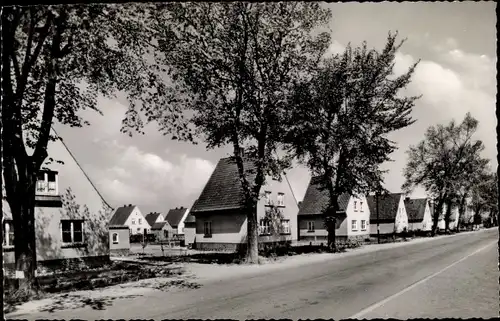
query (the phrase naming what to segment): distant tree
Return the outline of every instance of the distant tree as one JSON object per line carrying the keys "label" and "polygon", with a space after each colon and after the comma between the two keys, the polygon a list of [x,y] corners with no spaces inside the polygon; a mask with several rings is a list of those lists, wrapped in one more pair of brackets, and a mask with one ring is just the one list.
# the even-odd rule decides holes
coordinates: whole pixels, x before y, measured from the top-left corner
{"label": "distant tree", "polygon": [[339,209],[337,197],[343,193],[367,193],[374,190],[381,191],[383,171],[379,169],[380,164],[391,159],[387,156],[397,148],[395,144],[387,138],[387,134],[410,125],[414,122],[411,118],[410,114],[417,97],[402,97],[401,92],[409,83],[417,64],[412,65],[407,72],[400,76],[395,77],[393,73],[395,55],[404,41],[396,43],[397,34],[389,34],[387,43],[381,53],[374,49],[368,50],[366,42],[360,47],[353,49],[349,45],[343,53],[326,59],[319,70],[312,79],[298,83],[293,99],[290,103],[290,123],[291,129],[287,137],[287,148],[302,162],[306,164],[314,176],[320,176],[320,188],[327,190],[329,194],[329,205],[324,209],[325,225],[328,231],[328,248],[335,250],[335,236],[336,216]]}
{"label": "distant tree", "polygon": [[[100,112],[95,105],[98,94],[112,98],[117,91],[126,92],[133,108],[137,102],[148,104],[163,103],[161,94],[155,96],[151,93],[160,91],[165,87],[158,68],[150,63],[147,55],[152,49],[150,42],[152,38],[148,25],[150,9],[156,5],[136,4],[118,5],[77,5],[51,6],[2,7],[2,137],[3,177],[6,189],[6,197],[11,209],[14,221],[16,270],[24,271],[24,279],[20,280],[20,288],[29,292],[35,288],[36,249],[35,236],[35,190],[37,174],[47,159],[47,146],[50,140],[60,139],[51,134],[51,127],[54,122],[79,127],[88,123],[82,119],[78,112],[85,109],[91,109]],[[134,108],[130,109],[128,118],[133,118]]]}
{"label": "distant tree", "polygon": [[[488,162],[480,157],[480,153],[484,148],[483,142],[473,139],[473,135],[476,131],[479,123],[468,112],[461,124],[457,125],[454,120],[447,125],[438,125],[429,127],[423,140],[416,146],[410,146],[408,152],[408,161],[404,170],[405,182],[402,187],[406,192],[417,186],[423,186],[429,194],[433,196],[436,202],[433,220],[432,236],[436,234],[438,221],[446,202],[453,202],[453,198],[459,185],[464,182],[463,177],[470,179],[482,171]],[[459,189],[467,190],[468,186],[464,186]]]}
{"label": "distant tree", "polygon": [[[247,236],[248,242],[247,262],[258,263],[258,228],[256,206],[266,175],[270,174],[276,177],[289,163],[286,159],[278,158],[276,152],[284,131],[284,119],[287,112],[286,103],[295,82],[309,74],[309,70],[315,67],[328,46],[330,37],[328,33],[319,33],[315,38],[310,34],[314,28],[327,23],[331,15],[329,10],[322,9],[319,3],[285,2],[257,3],[237,2],[201,3],[170,3],[157,15],[158,41],[159,47],[164,54],[163,61],[168,69],[172,81],[170,106],[181,106],[186,109],[196,130],[197,137],[205,141],[210,149],[230,144],[233,150],[232,156],[237,165],[244,197],[243,207],[246,211],[248,226]],[[169,127],[163,120],[165,108],[145,108],[146,120],[157,122],[168,133]],[[142,122],[137,121],[127,124],[126,128],[141,129]],[[245,159],[250,160],[255,164],[255,171],[245,167]]]}
{"label": "distant tree", "polygon": [[498,189],[497,187],[498,177],[496,173],[489,173],[488,175],[484,175],[482,180],[477,182],[472,188],[471,208],[473,212],[474,216],[474,224],[479,224],[478,221],[481,221],[482,214],[488,213],[489,218],[497,213],[498,213]]}

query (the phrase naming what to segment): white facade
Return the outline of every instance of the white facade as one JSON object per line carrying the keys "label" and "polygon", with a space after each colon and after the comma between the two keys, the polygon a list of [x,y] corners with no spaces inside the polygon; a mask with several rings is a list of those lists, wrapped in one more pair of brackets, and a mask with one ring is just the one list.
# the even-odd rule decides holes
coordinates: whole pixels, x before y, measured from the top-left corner
{"label": "white facade", "polygon": [[151,227],[137,206],[134,206],[134,208],[129,216],[126,221],[124,225],[128,226],[130,230],[132,235],[141,234],[143,234],[145,229],[149,234],[151,231]]}
{"label": "white facade", "polygon": [[183,215],[177,227],[177,234],[181,235],[185,233],[185,220],[188,215],[190,211],[190,209],[188,208]]}
{"label": "white facade", "polygon": [[370,212],[368,204],[365,195],[360,195],[358,196],[351,196],[347,207],[346,212],[347,217],[343,224],[346,223],[347,225],[347,236],[369,236],[370,232]]}
{"label": "white facade", "polygon": [[395,225],[394,229],[396,233],[402,233],[405,228],[408,229],[408,216],[406,211],[406,207],[404,203],[404,198],[403,194],[400,198],[400,199],[396,216],[395,221]]}

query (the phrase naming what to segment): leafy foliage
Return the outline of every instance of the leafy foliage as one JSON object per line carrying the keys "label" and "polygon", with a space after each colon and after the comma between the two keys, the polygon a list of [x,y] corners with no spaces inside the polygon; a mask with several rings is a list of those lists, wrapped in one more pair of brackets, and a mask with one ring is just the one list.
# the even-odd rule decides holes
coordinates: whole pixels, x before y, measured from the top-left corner
{"label": "leafy foliage", "polygon": [[439,216],[445,203],[456,204],[461,197],[462,206],[472,186],[483,179],[487,168],[488,160],[482,158],[480,154],[485,147],[480,140],[473,140],[473,136],[478,126],[478,121],[472,117],[468,112],[463,121],[457,125],[453,119],[447,126],[439,125],[429,127],[423,140],[416,146],[410,146],[408,152],[408,161],[404,171],[405,181],[402,188],[408,191],[417,186],[423,186],[429,195],[435,199],[437,203],[434,218],[433,233],[435,233]]}
{"label": "leafy foliage", "polygon": [[[164,96],[150,94],[166,88],[161,72],[150,58],[154,49],[152,28],[149,23],[151,14],[155,12],[156,4],[98,5],[77,4],[61,6],[4,7],[2,13],[2,155],[7,199],[12,210],[17,232],[23,230],[26,242],[20,242],[21,235],[16,235],[16,262],[17,268],[33,274],[36,259],[34,221],[34,204],[36,175],[47,157],[47,143],[59,138],[51,133],[52,123],[57,122],[71,126],[78,127],[88,124],[81,116],[80,111],[90,109],[99,112],[96,105],[98,96],[113,97],[119,91],[126,92],[131,105],[127,119],[133,118],[136,105],[164,104]],[[173,130],[179,129],[173,110],[170,118]]]}
{"label": "leafy foliage", "polygon": [[389,160],[388,155],[396,149],[396,144],[387,138],[387,134],[410,125],[414,122],[410,116],[415,101],[419,97],[402,97],[399,92],[407,86],[417,65],[413,65],[405,74],[394,78],[393,70],[395,54],[404,42],[396,43],[397,34],[393,35],[389,34],[386,46],[380,53],[374,49],[368,50],[366,43],[354,49],[349,45],[342,54],[326,59],[311,81],[298,82],[291,104],[297,108],[291,108],[289,123],[292,128],[286,139],[288,149],[309,167],[313,175],[320,177],[321,188],[329,190],[330,202],[325,210],[328,229],[334,233],[335,220],[334,216],[338,208],[337,197],[343,193],[367,193],[375,189],[380,190],[383,172],[379,168],[380,164]]}
{"label": "leafy foliage", "polygon": [[[286,129],[284,120],[288,109],[288,99],[294,89],[294,83],[308,76],[318,63],[329,43],[329,35],[325,32],[314,37],[310,34],[314,28],[327,22],[330,17],[330,12],[321,8],[317,3],[288,2],[274,3],[170,3],[165,5],[162,12],[155,16],[159,53],[154,57],[168,67],[168,73],[172,81],[168,106],[172,109],[186,108],[197,137],[205,141],[209,149],[227,145],[232,146],[245,196],[243,204],[249,213],[249,248],[252,262],[257,262],[257,224],[254,210],[267,174],[277,176],[289,163],[289,159],[278,157],[276,153]],[[145,114],[148,122],[154,121],[166,130],[169,126],[164,122],[165,109],[146,105]],[[254,161],[256,169],[250,174],[244,167],[242,148],[245,148],[245,157]],[[136,127],[141,127],[141,122],[135,122]],[[249,179],[250,175],[256,179]]]}

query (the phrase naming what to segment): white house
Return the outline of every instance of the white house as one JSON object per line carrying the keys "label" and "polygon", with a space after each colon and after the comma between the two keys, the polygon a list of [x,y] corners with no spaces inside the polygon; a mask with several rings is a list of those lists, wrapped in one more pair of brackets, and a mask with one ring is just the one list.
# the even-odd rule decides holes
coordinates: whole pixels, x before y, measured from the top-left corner
{"label": "white house", "polygon": [[[400,233],[407,229],[408,229],[408,217],[404,201],[404,194],[400,193],[391,193],[378,196],[368,196],[367,199],[370,210],[370,234],[375,235],[377,234],[377,222],[380,234],[385,234]],[[376,211],[378,206],[378,212]]]}
{"label": "white house", "polygon": [[[305,241],[326,242],[328,233],[324,225],[324,216],[323,212],[329,203],[329,196],[328,191],[319,189],[319,177],[313,177],[310,181],[303,200],[300,204],[298,216],[299,233],[299,240]],[[362,195],[354,196],[346,193],[339,196],[338,201],[339,209],[337,213],[336,239],[363,239],[370,235],[370,210],[367,203],[366,197]]]}
{"label": "white house", "polygon": [[174,234],[180,235],[184,235],[185,220],[189,213],[189,209],[181,206],[180,208],[171,209],[167,214],[165,218],[165,219],[170,225],[174,230]]}
{"label": "white house", "polygon": [[405,204],[406,210],[408,217],[408,230],[413,231],[430,231],[432,228],[432,221],[433,223],[429,200],[426,198],[410,199],[408,196],[405,200]]}
{"label": "white house", "polygon": [[111,219],[109,225],[124,225],[128,227],[130,231],[131,235],[142,234],[151,232],[151,225],[149,224],[144,216],[136,205],[129,204],[118,208]]}

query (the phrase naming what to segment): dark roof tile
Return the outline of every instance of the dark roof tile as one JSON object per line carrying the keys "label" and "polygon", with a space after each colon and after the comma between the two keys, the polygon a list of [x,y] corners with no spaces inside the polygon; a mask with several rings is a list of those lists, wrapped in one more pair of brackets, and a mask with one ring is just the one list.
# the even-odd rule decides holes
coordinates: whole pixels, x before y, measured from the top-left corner
{"label": "dark roof tile", "polygon": [[408,222],[413,223],[417,222],[421,222],[423,220],[426,207],[427,203],[427,199],[425,198],[422,198],[418,199],[405,199],[405,204],[406,210],[408,217]]}
{"label": "dark roof tile", "polygon": [[165,219],[167,220],[170,225],[170,226],[175,228],[176,227],[178,226],[182,218],[188,209],[186,208],[180,207],[182,208],[171,209],[167,214]]}
{"label": "dark roof tile", "polygon": [[[219,161],[212,174],[200,195],[192,207],[191,212],[198,212],[220,210],[233,209],[241,207],[241,203],[244,197],[243,192],[239,178],[236,162],[230,158],[224,158]],[[249,181],[253,181],[255,177],[255,165],[253,161],[246,159],[244,162],[244,166]]]}
{"label": "dark roof tile", "polygon": [[168,222],[165,221],[161,222],[153,223],[151,229],[154,230],[161,230],[167,223]]}
{"label": "dark roof tile", "polygon": [[129,206],[124,206],[117,208],[109,223],[109,225],[124,225],[126,221],[132,212],[135,207],[136,206],[133,205]]}
{"label": "dark roof tile", "polygon": [[[402,193],[392,193],[379,196],[379,218],[381,221],[386,220],[395,220],[397,213],[398,207]],[[376,197],[372,195],[373,196],[367,196],[367,200],[370,211],[370,221],[377,221],[377,214]]]}
{"label": "dark roof tile", "polygon": [[[298,215],[313,215],[322,214],[323,210],[328,206],[329,198],[329,192],[325,189],[321,190],[318,182],[320,177],[313,177],[310,181],[303,200],[300,205],[300,207]],[[339,212],[340,211],[346,212],[347,208],[349,202],[350,196],[347,192],[338,197]]]}
{"label": "dark roof tile", "polygon": [[160,214],[161,213],[148,213],[145,218],[147,222],[148,222],[150,226],[153,226],[153,223],[154,225],[157,219]]}

